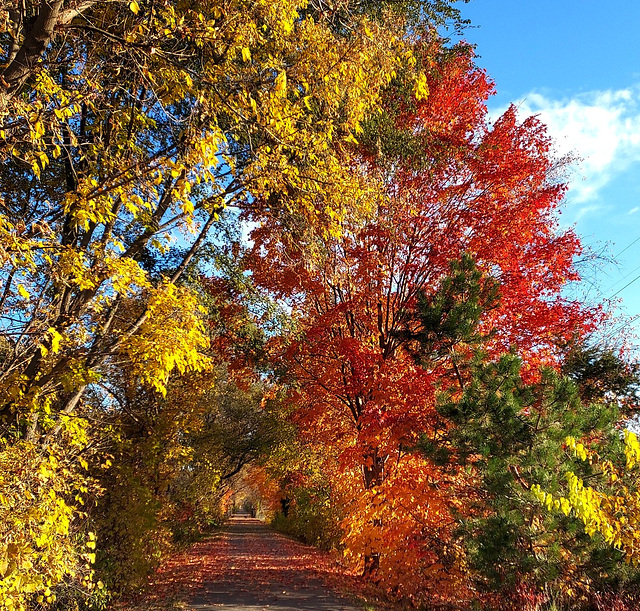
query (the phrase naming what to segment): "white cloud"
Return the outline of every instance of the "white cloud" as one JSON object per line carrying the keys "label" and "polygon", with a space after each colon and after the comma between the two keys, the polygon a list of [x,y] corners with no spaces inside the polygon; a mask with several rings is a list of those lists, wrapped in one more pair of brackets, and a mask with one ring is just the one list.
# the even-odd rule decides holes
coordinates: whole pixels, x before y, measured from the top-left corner
{"label": "white cloud", "polygon": [[548,127],[549,133],[555,140],[557,152],[561,156],[569,154],[576,156],[581,160],[576,166],[576,172],[570,183],[570,201],[579,204],[596,200],[601,189],[611,181],[614,176],[629,168],[631,164],[640,161],[640,87],[613,91],[596,91],[579,94],[572,98],[556,99],[550,96],[534,92],[527,95],[518,105],[520,116],[538,115]]}
{"label": "white cloud", "polygon": [[636,206],[629,210],[628,214],[629,216],[635,214],[639,211],[640,211],[640,207],[638,206]]}

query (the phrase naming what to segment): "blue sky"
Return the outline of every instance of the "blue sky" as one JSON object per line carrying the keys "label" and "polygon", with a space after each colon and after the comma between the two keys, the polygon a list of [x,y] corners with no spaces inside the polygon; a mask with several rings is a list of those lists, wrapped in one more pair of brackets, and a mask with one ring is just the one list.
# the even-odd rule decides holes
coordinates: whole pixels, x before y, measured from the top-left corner
{"label": "blue sky", "polygon": [[477,62],[495,82],[497,93],[489,102],[490,109],[494,115],[513,102],[518,105],[522,115],[537,114],[547,125],[556,142],[559,155],[573,153],[583,160],[570,168],[570,188],[560,220],[564,226],[575,226],[585,245],[618,259],[618,264],[607,263],[586,267],[582,273],[587,280],[582,289],[587,299],[597,301],[607,298],[621,299],[619,314],[638,318],[633,326],[640,330],[640,278],[632,282],[640,273],[640,93],[640,0],[620,0],[610,3],[591,0],[537,0],[530,3],[523,0],[472,0],[467,4],[458,4],[463,16],[471,20],[472,26],[464,34],[464,39],[476,46]]}

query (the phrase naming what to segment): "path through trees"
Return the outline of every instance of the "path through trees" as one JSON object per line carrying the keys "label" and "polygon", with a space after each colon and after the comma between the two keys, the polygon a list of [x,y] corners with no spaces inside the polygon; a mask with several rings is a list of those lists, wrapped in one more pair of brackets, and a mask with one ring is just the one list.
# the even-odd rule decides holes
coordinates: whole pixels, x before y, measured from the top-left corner
{"label": "path through trees", "polygon": [[[174,557],[160,569],[150,587],[149,592],[140,602],[140,609],[188,608],[193,611],[210,611],[214,610],[239,611],[245,610],[356,611],[359,607],[349,601],[342,589],[352,578],[341,573],[328,554],[293,541],[275,532],[262,522],[245,514],[239,514],[230,519],[224,530],[215,536],[197,544],[184,553]],[[127,607],[126,611],[134,611],[134,607]]]}

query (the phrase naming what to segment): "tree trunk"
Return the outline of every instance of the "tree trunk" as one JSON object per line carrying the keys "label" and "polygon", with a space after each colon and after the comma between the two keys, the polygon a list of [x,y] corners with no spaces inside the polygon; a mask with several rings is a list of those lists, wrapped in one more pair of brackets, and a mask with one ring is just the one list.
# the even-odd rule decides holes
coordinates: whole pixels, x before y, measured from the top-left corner
{"label": "tree trunk", "polygon": [[48,2],[44,0],[41,4],[38,14],[29,27],[25,29],[23,43],[13,59],[2,73],[3,85],[5,89],[2,96],[4,102],[18,91],[30,75],[51,40],[64,0],[52,0]]}
{"label": "tree trunk", "polygon": [[[383,474],[384,465],[386,458],[379,455],[377,448],[373,448],[365,457],[367,463],[363,467],[363,472],[365,487],[368,490],[380,485],[384,479]],[[380,552],[372,550],[370,554],[365,555],[364,562],[363,576],[370,580],[374,580],[380,564]],[[375,528],[382,525],[380,520],[376,519],[373,524]]]}

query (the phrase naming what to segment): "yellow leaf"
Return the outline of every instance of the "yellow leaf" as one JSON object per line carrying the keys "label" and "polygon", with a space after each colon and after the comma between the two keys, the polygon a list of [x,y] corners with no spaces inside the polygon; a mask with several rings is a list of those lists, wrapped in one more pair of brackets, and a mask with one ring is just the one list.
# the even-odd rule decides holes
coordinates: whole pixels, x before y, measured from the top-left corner
{"label": "yellow leaf", "polygon": [[134,13],[137,14],[139,13],[140,9],[140,7],[137,1],[135,0],[133,0],[129,5],[130,10]]}
{"label": "yellow leaf", "polygon": [[250,51],[248,47],[243,47],[242,50],[242,57],[245,62],[246,62],[250,61],[251,57],[251,55]]}
{"label": "yellow leaf", "polygon": [[60,348],[60,343],[62,339],[62,335],[56,331],[53,327],[48,328],[48,332],[51,336],[51,350],[54,354],[58,352]]}
{"label": "yellow leaf", "polygon": [[287,81],[286,72],[282,71],[278,75],[275,80],[275,91],[280,94],[284,93],[286,91],[286,87]]}
{"label": "yellow leaf", "polygon": [[416,80],[414,87],[414,94],[417,100],[422,100],[428,97],[429,91],[426,76],[424,72],[420,72]]}
{"label": "yellow leaf", "polygon": [[18,284],[18,292],[20,296],[26,299],[30,298],[30,294],[22,284]]}

